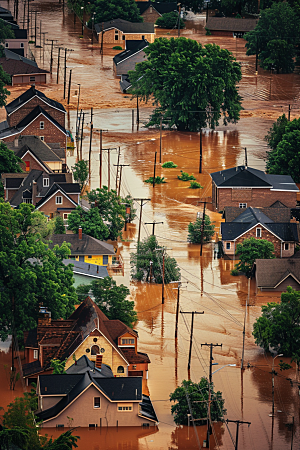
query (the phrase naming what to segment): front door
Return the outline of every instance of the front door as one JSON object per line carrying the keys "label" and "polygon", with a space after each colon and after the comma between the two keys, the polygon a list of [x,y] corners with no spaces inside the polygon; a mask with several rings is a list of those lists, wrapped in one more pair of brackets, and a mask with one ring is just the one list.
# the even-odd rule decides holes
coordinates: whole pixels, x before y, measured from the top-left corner
{"label": "front door", "polygon": [[79,261],[85,262],[84,261],[84,256],[79,256]]}

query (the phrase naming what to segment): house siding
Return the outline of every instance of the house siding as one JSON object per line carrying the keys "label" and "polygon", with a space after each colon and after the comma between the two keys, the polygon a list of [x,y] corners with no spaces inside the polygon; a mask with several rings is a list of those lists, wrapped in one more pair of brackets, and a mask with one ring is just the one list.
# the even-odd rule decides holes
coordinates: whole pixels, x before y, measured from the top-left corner
{"label": "house siding", "polygon": [[153,7],[149,6],[147,10],[142,14],[142,16],[144,20],[144,22],[151,23],[155,23],[158,18],[161,17],[161,13],[160,15]]}
{"label": "house siding", "polygon": [[29,154],[25,154],[21,159],[25,162],[22,164],[20,164],[21,167],[24,172],[26,172],[26,164],[24,163],[28,162],[30,163],[30,169],[28,172],[35,169],[45,171],[45,167],[40,164],[36,159]]}
{"label": "house siding", "polygon": [[[24,57],[27,57],[28,53],[28,40],[26,39],[20,39],[14,38],[12,39],[5,39],[4,43],[8,43],[8,47],[4,47],[7,48],[10,50],[13,49],[18,49],[23,48],[24,50]],[[21,44],[22,42],[24,47],[21,47]]]}
{"label": "house siding", "polygon": [[[89,255],[84,255],[84,262],[97,265],[104,266],[111,265],[112,263],[112,257],[110,254],[108,257],[108,264],[104,264],[103,261],[103,255],[91,255],[89,256],[93,256],[90,258],[88,257]],[[79,256],[77,255],[75,255],[75,260],[78,261],[79,261]]]}
{"label": "house siding", "polygon": [[[15,111],[6,117],[10,127],[15,126],[33,110],[36,106],[40,106],[53,118],[60,124],[65,128],[65,114],[64,112],[52,107],[46,103],[42,101],[39,97],[35,97]],[[51,142],[58,142],[53,140]],[[42,133],[38,133],[39,136]]]}
{"label": "house siding", "polygon": [[283,281],[280,285],[275,288],[260,288],[260,291],[265,292],[269,291],[272,292],[285,292],[288,286],[290,286],[295,290],[299,291],[300,290],[300,286],[297,282],[293,277],[289,276],[286,280]]}
{"label": "house siding", "polygon": [[124,74],[126,74],[130,71],[135,69],[136,64],[146,60],[146,55],[144,51],[142,50],[116,65],[114,62],[113,67],[115,77],[116,76],[120,76]]}
{"label": "house siding", "polygon": [[[122,49],[125,49],[125,40],[140,40],[145,39],[150,43],[154,42],[154,33],[134,33],[132,34],[128,33],[124,33],[120,31],[115,28],[112,29],[104,32],[103,37],[103,43],[106,44],[113,44],[116,46],[118,45],[122,47]],[[100,44],[102,39],[102,37],[101,39],[102,33],[101,31],[98,36],[99,42]],[[118,36],[118,39],[115,39],[115,36]],[[118,31],[118,34],[115,33],[115,31]],[[122,38],[125,37],[125,39]]]}
{"label": "house siding", "polygon": [[[67,213],[70,212],[75,209],[75,205],[68,200],[65,196],[58,192],[58,193],[53,195],[53,197],[52,197],[39,208],[39,211],[43,212],[44,214],[48,216],[52,213],[53,214],[57,213],[57,208],[67,208],[67,210],[62,211],[64,212],[59,212],[59,213],[63,218],[63,213]],[[62,196],[62,199],[63,203],[58,205],[54,202],[56,202],[56,196]],[[37,197],[37,201],[41,200]]]}
{"label": "house siding", "polygon": [[[46,84],[47,82],[47,74],[40,73],[34,74],[35,73],[26,75],[28,74],[21,75],[17,74],[12,76],[12,86],[18,85],[20,84],[24,84],[28,85],[33,83],[38,84]],[[32,77],[36,78],[34,80],[30,80],[31,76]]]}

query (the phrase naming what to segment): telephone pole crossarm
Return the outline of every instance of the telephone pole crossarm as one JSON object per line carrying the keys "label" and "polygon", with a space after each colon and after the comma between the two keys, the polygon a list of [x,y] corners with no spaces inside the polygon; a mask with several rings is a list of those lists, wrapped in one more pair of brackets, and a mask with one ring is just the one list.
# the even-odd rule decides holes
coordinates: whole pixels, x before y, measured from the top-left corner
{"label": "telephone pole crossarm", "polygon": [[235,450],[238,450],[238,445],[239,429],[239,425],[242,424],[248,424],[248,428],[251,424],[251,422],[244,421],[238,420],[232,420],[226,419],[225,422],[230,423],[236,423],[237,426],[236,431],[236,435]]}
{"label": "telephone pole crossarm", "polygon": [[184,311],[180,311],[182,315],[183,314],[192,314],[191,326],[190,337],[189,357],[188,364],[188,372],[190,369],[191,357],[192,351],[193,333],[194,319],[194,315],[197,314],[204,314],[204,311],[200,312],[195,311],[189,312]]}

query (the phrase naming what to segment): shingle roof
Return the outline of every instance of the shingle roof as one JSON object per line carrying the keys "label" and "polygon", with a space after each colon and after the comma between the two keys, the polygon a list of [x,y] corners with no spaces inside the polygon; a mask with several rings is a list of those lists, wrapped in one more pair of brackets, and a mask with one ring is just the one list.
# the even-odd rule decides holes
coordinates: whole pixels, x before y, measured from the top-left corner
{"label": "shingle roof", "polygon": [[61,160],[53,150],[43,141],[38,136],[26,135],[19,137],[18,141],[18,145],[17,149],[11,142],[6,144],[9,148],[15,152],[17,156],[22,157],[18,155],[21,151],[23,146],[25,145],[40,159],[45,162],[57,162]]}
{"label": "shingle roof", "polygon": [[84,355],[78,359],[75,363],[66,370],[67,374],[82,374],[88,371],[92,371],[93,373],[97,374],[98,377],[113,377],[113,373],[110,367],[102,362],[101,369],[95,367],[95,361],[88,360],[88,356]]}
{"label": "shingle roof", "polygon": [[[122,19],[115,19],[110,21],[106,22],[103,23],[103,31],[107,31],[108,30],[114,28],[118,29],[124,33],[153,33],[154,35],[154,24],[149,23],[145,22],[137,23],[130,22]],[[99,23],[95,25],[95,29],[98,34],[102,31],[102,23]]]}
{"label": "shingle roof", "polygon": [[161,2],[141,1],[137,1],[136,4],[139,10],[141,15],[151,6],[161,15],[167,13],[174,11],[177,11],[177,3],[175,2]]}
{"label": "shingle roof", "polygon": [[[67,192],[64,191],[63,187],[64,183],[59,183],[54,182],[46,193],[43,192],[45,191],[41,191],[39,196],[41,197],[42,196],[41,200],[36,203],[36,209],[38,209],[42,207],[56,192],[59,193],[59,192],[63,195],[74,205],[74,208],[79,205],[69,196]],[[77,188],[77,183],[74,183],[74,193],[78,193],[78,191],[76,192]],[[65,183],[68,184],[70,183]],[[44,188],[47,189],[49,188]]]}
{"label": "shingle roof", "polygon": [[[41,69],[36,66],[25,63],[22,60],[12,59],[13,58],[7,59],[3,57],[1,58],[0,59],[0,64],[5,72],[9,74],[10,76],[28,74],[32,75],[33,74],[47,73],[49,72],[42,69]],[[23,57],[14,52],[10,52],[12,53],[21,58]]]}
{"label": "shingle roof", "polygon": [[14,100],[5,106],[8,115],[9,115],[13,112],[31,99],[35,96],[36,96],[46,103],[50,106],[54,108],[58,109],[63,112],[66,113],[66,111],[62,104],[56,101],[49,98],[44,94],[33,86],[30,87],[30,88]]}
{"label": "shingle roof", "polygon": [[261,288],[273,288],[281,283],[283,280],[292,275],[295,280],[300,284],[300,260],[296,259],[279,259],[256,259],[256,276],[257,286]]}
{"label": "shingle roof", "polygon": [[65,374],[54,374],[56,375],[49,374],[39,375],[39,386],[41,395],[67,395],[77,384],[82,378],[82,375],[78,374],[68,374],[68,376]]}
{"label": "shingle roof", "polygon": [[218,17],[209,17],[207,22],[205,28],[211,31],[222,31],[243,32],[247,32],[253,30],[258,22],[258,20],[254,19],[250,19]]}
{"label": "shingle roof", "polygon": [[288,175],[273,175],[267,174],[262,171],[253,168],[242,166],[238,166],[236,167],[216,172],[210,174],[213,181],[219,188],[227,187],[231,188],[240,187],[247,187],[251,188],[255,187],[270,188],[271,190],[292,191],[298,192],[299,190],[292,178]]}
{"label": "shingle roof", "polygon": [[117,343],[118,338],[127,332],[133,335],[133,336],[137,336],[137,332],[135,331],[119,320],[106,320],[108,321],[104,321],[105,326],[113,340]]}
{"label": "shingle roof", "polygon": [[58,122],[51,116],[40,106],[38,105],[24,118],[20,121],[16,127],[16,128],[20,129],[24,129],[25,128],[34,120],[40,115],[44,115],[47,119],[55,125],[66,135],[67,135],[66,129]]}
{"label": "shingle roof", "polygon": [[[286,207],[275,207],[265,207],[257,208],[260,210],[273,221],[282,223],[285,222],[290,222],[291,216],[291,209]],[[240,215],[243,210],[241,208],[237,207],[225,206],[224,209],[223,216],[226,222],[231,222]]]}
{"label": "shingle roof", "polygon": [[31,192],[32,186],[32,182],[34,181],[38,182],[36,181],[42,176],[43,172],[40,170],[33,169],[24,180],[18,191],[16,192],[10,201],[11,206],[14,207],[18,207],[21,202],[22,204],[23,192],[23,191],[30,190]]}
{"label": "shingle roof", "polygon": [[122,353],[123,353],[130,364],[150,363],[150,360],[147,354],[140,352],[135,353],[135,349],[126,348],[122,348]]}
{"label": "shingle roof", "polygon": [[52,171],[48,165],[38,156],[37,152],[35,152],[32,150],[26,145],[24,145],[16,154],[16,156],[22,159],[27,153],[31,153],[37,160],[43,168],[43,170],[45,170],[48,172],[52,172]]}
{"label": "shingle roof", "polygon": [[142,400],[142,377],[128,377],[106,378],[99,378],[95,376],[94,380],[101,390],[105,393],[108,398],[114,401],[123,401]]}
{"label": "shingle roof", "polygon": [[81,241],[78,234],[56,234],[51,237],[52,244],[50,244],[50,248],[53,248],[55,244],[61,245],[64,241],[71,244],[71,255],[115,255],[114,248],[113,246],[104,242],[87,235],[83,233]]}
{"label": "shingle roof", "polygon": [[73,273],[77,275],[82,275],[93,278],[98,279],[102,279],[108,276],[109,276],[108,272],[106,267],[74,260],[70,259],[64,259],[63,261],[64,265],[73,264]]}
{"label": "shingle roof", "polygon": [[5,188],[6,187],[8,189],[18,189],[22,183],[23,179],[23,177],[21,178],[6,178]]}
{"label": "shingle roof", "polygon": [[113,60],[116,65],[129,58],[145,48],[149,45],[148,41],[144,39],[145,40],[127,40],[126,43],[126,50],[114,56]]}

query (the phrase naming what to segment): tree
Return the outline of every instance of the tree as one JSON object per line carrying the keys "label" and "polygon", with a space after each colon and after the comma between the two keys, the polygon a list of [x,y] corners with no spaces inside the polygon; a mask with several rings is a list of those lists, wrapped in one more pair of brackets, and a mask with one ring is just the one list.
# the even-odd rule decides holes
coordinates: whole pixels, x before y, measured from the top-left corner
{"label": "tree", "polygon": [[[6,21],[0,19],[0,41],[3,45],[6,39],[14,39],[15,37],[15,35],[13,31]],[[5,55],[4,50],[4,46],[0,46],[0,57],[2,57]]]}
{"label": "tree", "polygon": [[[198,244],[201,243],[202,227],[202,218],[197,218],[195,222],[193,223],[189,223],[188,228],[188,241],[194,244]],[[204,224],[203,242],[209,242],[211,238],[214,234],[214,230],[215,226],[212,224],[210,219],[208,215],[205,215]]]}
{"label": "tree", "polygon": [[84,160],[78,160],[72,168],[74,180],[78,182],[80,187],[81,192],[82,190],[85,185],[89,175],[88,163]]}
{"label": "tree", "polygon": [[32,204],[21,204],[18,209],[12,209],[8,203],[0,202],[0,308],[1,312],[0,323],[0,336],[4,341],[14,328],[18,337],[22,339],[24,330],[29,330],[36,327],[40,303],[50,310],[53,318],[68,317],[73,311],[77,298],[73,284],[73,273],[71,265],[65,266],[62,261],[70,255],[70,248],[65,242],[61,247],[55,246],[53,250],[49,249],[39,231],[35,226],[36,213]]}
{"label": "tree", "polygon": [[[204,5],[204,1],[202,0],[182,0],[181,4],[182,5],[180,6],[185,8],[185,11],[191,11],[195,13],[200,13],[202,10]],[[170,0],[156,0],[163,3],[164,2],[170,2]]]}
{"label": "tree", "polygon": [[273,3],[270,8],[262,11],[260,19],[254,30],[246,33],[244,37],[247,41],[246,45],[247,49],[247,55],[253,55],[258,54],[260,65],[263,69],[269,70],[273,68],[278,72],[287,73],[293,72],[295,65],[294,59],[296,55],[296,45],[299,41],[300,24],[299,19],[295,14],[293,9],[287,2],[280,2],[278,3]]}
{"label": "tree", "polygon": [[11,78],[3,69],[1,65],[0,68],[0,107],[2,107],[6,105],[6,100],[8,95],[10,95],[10,93],[5,87],[5,86],[10,84],[11,82]]}
{"label": "tree", "polygon": [[[290,124],[293,123],[288,121],[288,120],[284,113],[283,115],[278,118],[276,122],[273,123],[272,127],[268,132],[268,134],[264,137],[267,142],[269,147],[274,150],[282,139],[282,138],[286,131],[286,127]],[[300,120],[299,122],[299,130],[300,128]],[[297,118],[294,120],[298,122]]]}
{"label": "tree", "polygon": [[[168,29],[172,29],[176,27],[178,28],[178,20],[179,14],[175,11],[173,11],[169,13],[162,14],[162,16],[157,19],[155,24],[159,27]],[[180,17],[180,29],[185,28],[185,26],[184,22]]]}
{"label": "tree", "polygon": [[126,299],[130,294],[129,290],[124,284],[119,285],[110,277],[106,277],[102,279],[93,281],[90,285],[82,285],[77,287],[77,293],[79,297],[86,297],[91,292],[94,301],[105,315],[110,319],[118,319],[130,327],[137,321],[137,315],[134,309],[134,302]]}
{"label": "tree", "polygon": [[131,195],[129,193],[124,199],[125,205],[129,206],[130,208],[130,212],[128,215],[126,212],[126,216],[127,222],[131,223],[136,217],[136,208],[134,208],[134,201]]}
{"label": "tree", "polygon": [[110,239],[115,241],[120,235],[125,223],[125,218],[126,212],[125,205],[126,201],[117,195],[115,190],[108,191],[108,189],[105,185],[103,188],[90,191],[87,195],[91,208],[87,211],[81,207],[77,207],[68,217],[68,228],[77,234],[79,226],[81,226],[84,233],[97,239],[104,240]]}
{"label": "tree", "polygon": [[271,259],[275,258],[274,251],[274,247],[273,243],[268,241],[264,239],[256,239],[252,237],[244,240],[241,245],[239,242],[236,247],[236,255],[238,255],[240,260],[235,266],[237,271],[244,273],[247,277],[251,277],[252,272],[254,263],[256,259]]}
{"label": "tree", "polygon": [[266,350],[272,350],[272,352],[280,352],[286,356],[290,356],[299,361],[300,351],[300,292],[294,290],[288,285],[287,291],[282,293],[280,303],[270,303],[262,306],[262,315],[256,321],[253,326],[253,335],[257,344]]}
{"label": "tree", "polygon": [[126,20],[132,22],[143,22],[143,18],[140,16],[140,12],[134,0],[109,0],[109,2],[106,0],[95,0],[91,8],[95,13],[95,23],[100,23],[109,21],[115,19],[121,19]]}
{"label": "tree", "polygon": [[0,174],[7,173],[21,173],[22,171],[21,167],[20,166],[23,162],[21,159],[16,156],[15,156],[14,152],[7,148],[7,147],[4,142],[0,142]]}
{"label": "tree", "polygon": [[133,96],[137,96],[147,102],[154,99],[155,109],[147,126],[158,125],[162,116],[163,123],[170,127],[176,126],[179,131],[197,131],[201,128],[208,127],[215,128],[222,116],[224,124],[238,121],[241,108],[241,100],[236,85],[241,80],[241,68],[229,51],[214,44],[208,44],[204,46],[194,40],[183,38],[174,39],[158,38],[144,50],[148,59],[136,65],[135,71],[130,71],[129,75],[132,85],[131,92]]}
{"label": "tree", "polygon": [[52,369],[53,367],[53,374],[66,374],[65,367],[67,359],[66,361],[66,359],[62,361],[58,359],[52,359],[50,365]]}
{"label": "tree", "polygon": [[63,218],[60,216],[58,216],[54,219],[55,223],[55,224],[53,232],[55,234],[65,234],[66,232]]}
{"label": "tree", "polygon": [[[190,380],[183,380],[180,387],[177,387],[174,392],[170,394],[170,401],[177,402],[171,406],[171,412],[174,416],[174,420],[177,425],[188,425],[188,420],[187,415],[190,414],[188,399],[192,406],[193,418],[195,419],[199,419],[207,417],[207,413],[209,393],[209,383],[206,378],[202,377],[199,383],[195,383]],[[218,421],[222,420],[227,411],[224,407],[225,400],[222,397],[222,393],[218,390],[215,394],[213,383],[210,384],[211,397],[211,421]],[[208,422],[204,419],[193,422],[197,425],[202,425]]]}
{"label": "tree", "polygon": [[[164,247],[160,246],[155,236],[150,236],[141,242],[140,242],[135,253],[130,254],[131,274],[132,278],[139,281],[153,281],[156,283],[162,283],[163,252],[165,252]],[[180,270],[175,259],[165,253],[164,264],[165,268],[164,281],[167,284],[173,281],[180,281]]]}

